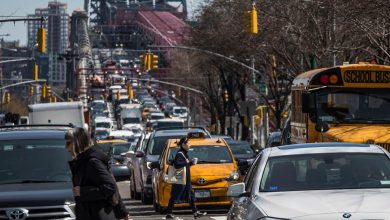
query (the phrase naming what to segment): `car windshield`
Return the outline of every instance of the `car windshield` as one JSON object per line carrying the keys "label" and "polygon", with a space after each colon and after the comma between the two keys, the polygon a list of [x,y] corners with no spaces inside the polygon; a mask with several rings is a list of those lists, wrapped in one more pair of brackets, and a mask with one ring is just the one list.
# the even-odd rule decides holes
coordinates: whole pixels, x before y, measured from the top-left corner
{"label": "car windshield", "polygon": [[174,113],[179,114],[186,113],[186,109],[176,109],[175,108]]}
{"label": "car windshield", "polygon": [[109,153],[110,149],[110,148],[112,145],[112,143],[105,143],[103,144],[97,144],[95,145],[103,151],[103,152],[108,153]]}
{"label": "car windshield", "polygon": [[65,140],[60,139],[58,140],[43,140],[14,140],[0,141],[0,184],[13,183],[45,182],[71,182],[71,174],[68,163],[72,158],[65,148]]}
{"label": "car windshield", "polygon": [[317,95],[317,110],[318,120],[328,122],[345,122],[358,123],[365,122],[377,123],[390,122],[390,116],[387,110],[390,109],[390,94],[389,90],[383,89],[372,89],[346,90],[348,89],[330,90],[324,89],[323,91],[319,91]]}
{"label": "car windshield", "polygon": [[96,122],[96,127],[103,128],[110,128],[110,123],[108,122],[98,122],[97,124]]}
{"label": "car windshield", "polygon": [[182,128],[184,127],[184,123],[182,122],[178,122],[174,121],[170,122],[163,122],[159,121],[154,124],[153,123],[153,128]]}
{"label": "car windshield", "polygon": [[163,119],[166,118],[162,115],[151,115],[151,120]]}
{"label": "car windshield", "polygon": [[130,145],[131,144],[123,144],[119,145],[114,145],[113,148],[113,155],[121,155],[121,153],[125,153],[129,151]]}
{"label": "car windshield", "polygon": [[[232,159],[230,155],[227,147],[223,146],[197,146],[193,145],[189,150],[188,157],[189,155],[189,159],[196,158],[198,158],[198,164],[205,163],[232,163]],[[168,162],[172,162],[179,148],[170,148],[169,152],[168,161]]]}
{"label": "car windshield", "polygon": [[123,118],[123,124],[137,124],[141,123],[141,122],[140,118]]}
{"label": "car windshield", "polygon": [[274,157],[269,159],[264,170],[259,191],[271,192],[284,191],[318,190],[339,189],[355,189],[378,188],[390,188],[390,160],[386,155],[382,154],[346,153],[334,153],[330,154],[312,154]]}
{"label": "car windshield", "polygon": [[110,131],[104,130],[97,130],[95,131],[97,136],[108,136],[109,132]]}
{"label": "car windshield", "polygon": [[249,154],[253,155],[254,153],[253,149],[252,148],[249,143],[229,143],[229,145],[233,154],[235,155],[238,154]]}
{"label": "car windshield", "polygon": [[184,135],[169,136],[155,137],[151,139],[150,140],[148,144],[148,153],[151,155],[161,155],[162,152],[165,146],[166,141],[169,139],[179,139],[186,136],[188,134],[182,134]]}

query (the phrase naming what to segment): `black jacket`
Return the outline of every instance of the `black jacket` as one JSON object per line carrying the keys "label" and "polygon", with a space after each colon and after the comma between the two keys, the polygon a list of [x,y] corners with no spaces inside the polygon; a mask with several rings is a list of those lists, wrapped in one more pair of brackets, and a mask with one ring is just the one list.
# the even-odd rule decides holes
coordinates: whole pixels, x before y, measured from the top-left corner
{"label": "black jacket", "polygon": [[[69,162],[73,177],[73,186],[80,186],[80,196],[75,198],[76,204],[76,220],[116,220],[112,204],[112,197],[116,189],[116,183],[108,168],[109,156],[100,150],[94,148],[90,148],[78,155],[78,156],[74,161]],[[125,217],[127,213],[122,203],[120,203],[121,207],[116,212],[121,218]]]}
{"label": "black jacket", "polygon": [[195,201],[195,197],[194,193],[192,189],[191,181],[190,166],[193,165],[192,162],[189,161],[188,152],[180,148],[180,149],[176,154],[174,159],[173,162],[174,167],[178,169],[179,168],[185,167],[186,171],[186,185],[174,184],[172,186],[171,197],[175,197],[175,203],[187,203],[191,201]]}

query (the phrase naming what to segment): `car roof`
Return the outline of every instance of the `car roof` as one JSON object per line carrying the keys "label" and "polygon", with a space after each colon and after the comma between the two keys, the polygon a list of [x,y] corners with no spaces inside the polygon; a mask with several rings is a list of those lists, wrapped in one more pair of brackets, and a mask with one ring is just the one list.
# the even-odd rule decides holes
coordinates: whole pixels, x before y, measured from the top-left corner
{"label": "car roof", "polygon": [[237,145],[249,145],[251,144],[247,141],[239,140],[226,140],[228,144]]}
{"label": "car roof", "polygon": [[363,144],[350,143],[328,142],[325,143],[312,143],[300,144],[286,145],[269,148],[271,157],[276,156],[296,155],[309,154],[334,153],[385,153],[379,146],[375,145]]}
{"label": "car roof", "polygon": [[122,139],[103,139],[101,140],[96,140],[96,143],[99,144],[114,143],[123,143],[127,142],[126,140]]}
{"label": "car roof", "polygon": [[50,139],[63,139],[65,142],[65,133],[67,129],[66,130],[62,129],[54,130],[56,129],[36,129],[32,130],[11,130],[1,131],[0,134],[0,140],[20,140],[37,139],[41,139],[45,140]]}
{"label": "car roof", "polygon": [[[227,146],[225,142],[217,138],[192,138],[188,140],[188,143],[192,146],[196,147],[197,146]],[[169,139],[168,145],[170,148],[177,147],[177,143],[181,140],[179,139]]]}
{"label": "car roof", "polygon": [[206,134],[207,134],[207,132],[199,128],[186,128],[182,129],[173,129],[155,130],[154,133],[154,137],[172,136],[185,135],[186,135],[190,132],[202,132]]}

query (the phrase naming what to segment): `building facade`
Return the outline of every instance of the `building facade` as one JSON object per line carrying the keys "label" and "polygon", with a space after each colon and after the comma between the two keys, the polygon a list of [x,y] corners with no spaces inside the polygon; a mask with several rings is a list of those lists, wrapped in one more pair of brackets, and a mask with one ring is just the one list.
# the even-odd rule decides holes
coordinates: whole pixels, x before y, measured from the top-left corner
{"label": "building facade", "polygon": [[28,40],[27,44],[29,48],[33,48],[37,41],[37,36],[38,28],[43,27],[47,29],[46,38],[47,51],[45,55],[49,60],[49,71],[46,73],[42,73],[40,70],[40,77],[46,78],[50,83],[65,83],[66,77],[66,62],[62,59],[58,59],[61,54],[65,54],[67,49],[69,46],[69,16],[67,12],[67,4],[55,1],[53,1],[48,3],[48,8],[39,8],[35,9],[35,13],[27,16],[30,17],[44,17],[45,21],[41,23],[41,21],[29,21],[28,24],[27,38]]}

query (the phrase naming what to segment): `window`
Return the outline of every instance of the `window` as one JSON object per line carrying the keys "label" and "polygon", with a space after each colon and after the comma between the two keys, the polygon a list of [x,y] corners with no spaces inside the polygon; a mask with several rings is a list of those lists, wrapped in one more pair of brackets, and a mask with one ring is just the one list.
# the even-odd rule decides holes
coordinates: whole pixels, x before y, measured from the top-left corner
{"label": "window", "polygon": [[331,154],[297,155],[291,156],[282,156],[269,159],[262,177],[260,191],[268,192],[283,191],[318,190],[335,189],[353,189],[376,188],[390,188],[390,161],[385,154],[342,153],[333,153]]}
{"label": "window", "polygon": [[260,153],[249,170],[246,176],[245,177],[244,181],[245,185],[245,190],[246,192],[250,192],[252,189],[253,184],[255,175],[258,171],[258,167],[260,163],[262,155],[262,153]]}

